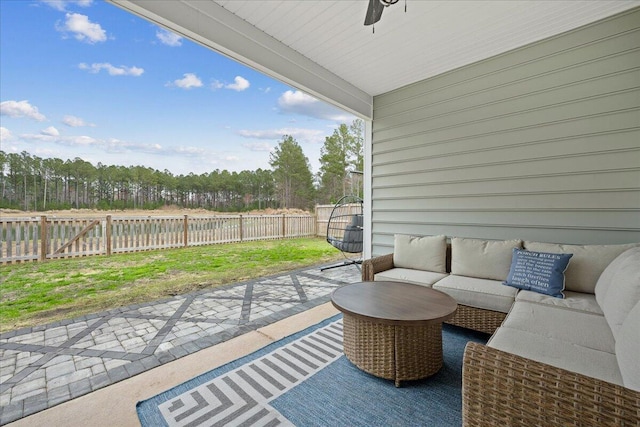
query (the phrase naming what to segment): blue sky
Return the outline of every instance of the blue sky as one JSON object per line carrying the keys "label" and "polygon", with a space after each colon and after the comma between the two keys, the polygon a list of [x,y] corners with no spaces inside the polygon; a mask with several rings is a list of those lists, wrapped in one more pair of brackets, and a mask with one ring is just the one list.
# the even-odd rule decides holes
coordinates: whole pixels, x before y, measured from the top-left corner
{"label": "blue sky", "polygon": [[46,1],[0,0],[0,122],[1,149],[8,153],[25,151],[43,158],[54,157],[65,159],[82,158],[94,164],[141,165],[160,170],[168,170],[175,175],[192,173],[201,174],[217,169],[235,171],[269,168],[269,154],[284,134],[291,134],[299,142],[310,162],[314,173],[318,171],[320,150],[324,141],[340,123],[350,124],[355,117],[184,38],[178,37],[149,22],[102,1]]}

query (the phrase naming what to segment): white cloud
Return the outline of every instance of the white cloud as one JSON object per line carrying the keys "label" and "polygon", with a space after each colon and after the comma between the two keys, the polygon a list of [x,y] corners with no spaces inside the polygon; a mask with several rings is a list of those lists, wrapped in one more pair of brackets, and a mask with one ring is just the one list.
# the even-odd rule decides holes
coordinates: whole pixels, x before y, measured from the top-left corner
{"label": "white cloud", "polygon": [[320,119],[342,122],[351,122],[355,118],[354,116],[315,98],[303,92],[296,90],[297,91],[288,90],[282,94],[278,100],[278,106],[283,113],[299,114]]}
{"label": "white cloud", "polygon": [[13,135],[11,133],[8,129],[4,127],[0,127],[0,141],[7,141],[11,139]]}
{"label": "white cloud", "polygon": [[278,129],[254,130],[239,130],[237,133],[241,136],[252,139],[258,139],[279,140],[285,135],[289,135],[291,136],[300,142],[315,143],[319,143],[324,142],[325,134],[322,130],[299,128],[282,128]]}
{"label": "white cloud", "polygon": [[156,143],[151,144],[133,143],[112,138],[105,141],[100,141],[100,145],[109,153],[133,153],[131,152],[149,154],[163,154],[166,150],[161,145]]}
{"label": "white cloud", "polygon": [[75,136],[68,139],[67,140],[70,144],[77,145],[85,146],[92,145],[99,145],[100,141],[92,137],[88,136],[80,135],[82,136]]}
{"label": "white cloud", "polygon": [[236,133],[246,138],[261,139],[275,139],[280,138],[287,133],[282,130],[270,129],[272,130],[240,130]]}
{"label": "white cloud", "polygon": [[267,94],[271,92],[271,87],[268,87],[264,88],[260,88],[259,90],[263,92],[265,94]]}
{"label": "white cloud", "polygon": [[162,44],[173,47],[177,47],[182,45],[182,37],[174,33],[164,29],[159,29],[156,33],[156,37],[160,40]]}
{"label": "white cloud", "polygon": [[207,158],[215,154],[208,150],[202,148],[189,146],[177,146],[165,147],[159,144],[155,143],[148,144],[125,141],[113,138],[105,139],[97,139],[90,136],[83,135],[77,136],[61,136],[53,132],[47,133],[47,128],[39,134],[26,134],[20,135],[20,139],[41,142],[51,143],[74,148],[90,147],[103,150],[104,152],[112,154],[134,153],[151,154],[174,158],[184,157],[189,158]]}
{"label": "white cloud", "polygon": [[226,84],[216,79],[211,82],[210,87],[212,90],[216,90],[224,88],[226,89],[238,91],[238,92],[246,90],[250,87],[250,82],[246,79],[240,76],[236,76],[234,79],[234,83],[230,83]]}
{"label": "white cloud", "polygon": [[91,5],[93,1],[91,0],[40,0],[44,3],[57,10],[62,11],[66,11],[66,5],[70,4],[74,4],[83,7],[87,7]]}
{"label": "white cloud", "polygon": [[86,70],[92,73],[97,73],[104,69],[107,70],[108,74],[112,76],[119,76],[126,75],[138,77],[144,73],[144,69],[135,66],[129,67],[123,65],[119,67],[114,66],[109,63],[94,63],[90,65],[85,63],[81,63],[77,66],[82,70]]}
{"label": "white cloud", "polygon": [[98,23],[92,23],[86,15],[75,13],[66,13],[66,19],[63,25],[57,25],[57,30],[63,32],[69,32],[73,33],[75,38],[80,41],[92,44],[98,42],[104,42],[107,38],[106,33]]}
{"label": "white cloud", "polygon": [[149,144],[129,142],[116,139],[110,139],[106,141],[100,141],[99,143],[108,153],[134,153],[153,154],[174,159],[185,158],[199,159],[218,158],[223,159],[221,153],[208,150],[204,148],[191,146],[170,146],[166,147],[156,143]]}
{"label": "white cloud", "polygon": [[251,151],[258,152],[269,152],[273,151],[273,146],[270,144],[266,142],[257,142],[253,143],[247,143],[241,145]]}
{"label": "white cloud", "polygon": [[40,133],[43,135],[52,136],[59,136],[60,134],[58,130],[54,127],[53,126],[49,126],[41,131]]}
{"label": "white cloud", "polygon": [[37,135],[31,134],[27,134],[25,135],[21,135],[22,138],[27,139],[47,142],[51,142],[60,144],[68,146],[97,146],[101,145],[100,141],[92,137],[84,135],[76,136],[65,136],[65,137],[53,135],[47,135],[41,134]]}
{"label": "white cloud", "polygon": [[183,78],[175,80],[167,85],[174,85],[180,88],[186,89],[190,89],[195,87],[199,87],[203,86],[202,81],[195,74],[191,73],[185,73]]}
{"label": "white cloud", "polygon": [[236,76],[233,84],[226,84],[225,88],[237,91],[243,91],[250,87],[250,82],[244,78],[240,76]]}
{"label": "white cloud", "polygon": [[95,124],[90,123],[86,122],[81,118],[75,116],[69,115],[64,116],[64,117],[62,122],[66,125],[70,127],[95,127]]}
{"label": "white cloud", "polygon": [[166,154],[172,155],[174,154],[185,155],[191,157],[197,157],[204,156],[207,152],[207,150],[198,147],[188,146],[179,146],[177,147],[170,147]]}
{"label": "white cloud", "polygon": [[37,107],[31,105],[28,100],[19,101],[11,100],[9,101],[5,101],[0,103],[0,115],[4,115],[15,118],[24,117],[30,118],[38,121],[42,121],[47,120],[45,116],[39,112]]}

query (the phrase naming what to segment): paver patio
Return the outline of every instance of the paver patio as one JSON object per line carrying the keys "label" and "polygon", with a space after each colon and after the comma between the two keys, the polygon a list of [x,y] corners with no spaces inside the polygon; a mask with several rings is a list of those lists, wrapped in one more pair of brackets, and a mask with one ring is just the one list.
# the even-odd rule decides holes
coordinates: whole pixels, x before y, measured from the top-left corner
{"label": "paver patio", "polygon": [[0,424],[5,424],[125,379],[150,369],[327,302],[332,291],[338,287],[361,280],[360,272],[355,266],[324,270],[314,267],[196,292],[146,304],[135,305],[42,326],[17,330],[0,335]]}

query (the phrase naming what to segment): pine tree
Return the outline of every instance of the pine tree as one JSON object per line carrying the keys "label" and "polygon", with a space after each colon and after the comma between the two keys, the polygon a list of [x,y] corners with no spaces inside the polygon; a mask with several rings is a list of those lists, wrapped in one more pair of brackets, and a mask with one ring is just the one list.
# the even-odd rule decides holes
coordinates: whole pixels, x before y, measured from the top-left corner
{"label": "pine tree", "polygon": [[348,153],[352,138],[348,128],[345,124],[341,124],[334,132],[331,136],[325,138],[325,142],[321,150],[320,164],[320,181],[322,197],[323,201],[334,202],[346,193],[346,178],[348,166]]}
{"label": "pine tree", "polygon": [[363,153],[364,141],[364,121],[360,119],[355,119],[349,127],[349,131],[352,137],[352,145],[350,146],[349,157],[349,161],[352,166],[354,171],[363,172],[364,170],[364,157]]}
{"label": "pine tree", "polygon": [[0,208],[22,209],[26,210],[67,209],[73,206],[103,209],[120,209],[135,208],[154,209],[164,204],[168,205],[175,204],[183,207],[202,208],[229,211],[247,210],[275,206],[275,185],[272,171],[264,170],[233,172],[216,170],[209,173],[173,176],[169,170],[160,171],[144,166],[126,166],[106,165],[99,162],[96,166],[80,158],[65,161],[58,158],[42,158],[26,153],[6,153],[0,150]]}
{"label": "pine tree", "polygon": [[354,189],[352,172],[361,172],[363,168],[363,163],[364,121],[357,119],[349,126],[342,124],[337,128],[331,136],[327,137],[321,151],[320,161],[321,165],[319,174],[322,202],[334,202],[344,195],[350,193],[361,194],[361,179],[355,179],[358,185]]}
{"label": "pine tree", "polygon": [[270,155],[270,164],[274,171],[273,174],[282,207],[289,208],[296,208],[305,209],[311,207],[314,197],[314,192],[312,175],[309,162],[297,141],[289,135],[285,135],[280,143]]}

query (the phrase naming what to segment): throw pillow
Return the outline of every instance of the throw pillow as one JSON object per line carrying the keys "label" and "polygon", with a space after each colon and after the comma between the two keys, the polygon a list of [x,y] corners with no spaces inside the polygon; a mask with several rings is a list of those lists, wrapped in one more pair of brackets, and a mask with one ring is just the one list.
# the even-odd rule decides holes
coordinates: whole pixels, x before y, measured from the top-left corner
{"label": "throw pillow", "polygon": [[[640,301],[640,247],[630,249],[622,254],[611,263],[600,276],[605,280],[610,276],[611,284],[609,290],[598,301],[598,293],[595,299],[599,302],[605,318],[609,325],[615,339],[617,340],[621,328],[630,312]],[[635,327],[640,326],[639,322]]]}
{"label": "throw pillow", "polygon": [[393,259],[394,267],[446,273],[446,236],[433,236],[417,237],[406,235],[396,234],[394,237],[394,248]]}
{"label": "throw pillow", "polygon": [[514,249],[511,266],[505,285],[524,290],[528,290],[548,295],[559,298],[564,298],[565,278],[564,272],[567,268],[573,254],[561,254]]}

